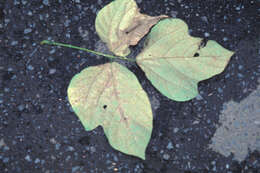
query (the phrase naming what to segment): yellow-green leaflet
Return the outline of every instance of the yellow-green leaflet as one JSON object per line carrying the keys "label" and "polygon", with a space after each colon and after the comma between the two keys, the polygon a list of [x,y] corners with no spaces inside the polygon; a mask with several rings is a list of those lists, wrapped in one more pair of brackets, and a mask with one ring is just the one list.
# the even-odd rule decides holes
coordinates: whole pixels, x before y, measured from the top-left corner
{"label": "yellow-green leaflet", "polygon": [[100,125],[102,126],[111,146],[120,151],[127,154],[137,156],[145,160],[145,150],[151,136],[152,128],[152,123],[153,117],[150,103],[147,95],[142,88],[134,74],[126,68],[115,62],[92,67],[89,67],[83,70],[78,74],[74,76],[69,85],[68,90],[68,98],[73,109],[81,121],[86,130],[91,130]]}
{"label": "yellow-green leaflet", "polygon": [[105,42],[110,50],[115,54],[119,56],[127,56],[130,52],[129,45],[136,45],[142,37],[148,33],[150,28],[154,25],[161,19],[168,17],[164,15],[153,17],[149,16],[140,13],[136,3],[134,0],[114,0],[106,6],[100,10],[96,17],[95,26],[97,32],[101,40]]}
{"label": "yellow-green leaflet", "polygon": [[164,95],[173,100],[180,101],[186,101],[195,97],[198,93],[198,87],[197,85],[199,81],[207,79],[222,72],[228,63],[232,54],[234,53],[224,48],[216,42],[211,40],[207,42],[206,46],[201,45],[202,41],[202,38],[193,37],[188,34],[188,28],[185,22],[179,19],[166,19],[161,21],[155,26],[154,26],[149,34],[148,34],[145,46],[142,52],[137,57],[137,62],[153,85]]}

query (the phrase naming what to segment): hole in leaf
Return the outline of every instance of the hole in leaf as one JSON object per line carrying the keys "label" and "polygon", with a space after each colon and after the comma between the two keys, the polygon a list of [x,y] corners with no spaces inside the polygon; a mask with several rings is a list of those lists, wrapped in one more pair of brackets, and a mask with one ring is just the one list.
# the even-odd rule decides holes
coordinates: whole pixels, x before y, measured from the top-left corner
{"label": "hole in leaf", "polygon": [[103,109],[106,109],[107,107],[107,105],[103,105]]}
{"label": "hole in leaf", "polygon": [[192,56],[194,57],[198,57],[199,55],[199,53],[196,53]]}
{"label": "hole in leaf", "polygon": [[205,47],[208,41],[208,40],[204,38],[201,42],[199,48],[200,49]]}

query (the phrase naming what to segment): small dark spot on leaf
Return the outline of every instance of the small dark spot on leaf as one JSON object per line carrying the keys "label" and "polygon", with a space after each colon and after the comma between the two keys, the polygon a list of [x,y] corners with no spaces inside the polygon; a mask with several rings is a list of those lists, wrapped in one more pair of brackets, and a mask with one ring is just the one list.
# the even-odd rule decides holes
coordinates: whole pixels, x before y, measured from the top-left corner
{"label": "small dark spot on leaf", "polygon": [[201,42],[199,48],[200,49],[205,47],[208,41],[208,40],[204,38]]}
{"label": "small dark spot on leaf", "polygon": [[199,53],[196,53],[192,56],[194,57],[198,57],[199,55]]}
{"label": "small dark spot on leaf", "polygon": [[107,105],[103,105],[103,109],[106,109],[107,107]]}

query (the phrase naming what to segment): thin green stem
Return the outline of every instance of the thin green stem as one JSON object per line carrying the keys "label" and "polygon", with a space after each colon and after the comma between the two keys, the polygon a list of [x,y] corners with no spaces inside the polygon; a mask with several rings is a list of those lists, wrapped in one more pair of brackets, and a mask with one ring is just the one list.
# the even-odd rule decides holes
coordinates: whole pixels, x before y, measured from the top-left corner
{"label": "thin green stem", "polygon": [[115,56],[107,54],[106,54],[99,52],[94,51],[89,49],[76,46],[75,46],[68,44],[60,43],[47,40],[43,40],[40,44],[46,44],[50,45],[59,46],[70,48],[76,49],[84,51],[95,54],[96,55],[98,55],[106,57],[112,59],[117,59],[115,58],[131,61],[136,61],[123,56]]}

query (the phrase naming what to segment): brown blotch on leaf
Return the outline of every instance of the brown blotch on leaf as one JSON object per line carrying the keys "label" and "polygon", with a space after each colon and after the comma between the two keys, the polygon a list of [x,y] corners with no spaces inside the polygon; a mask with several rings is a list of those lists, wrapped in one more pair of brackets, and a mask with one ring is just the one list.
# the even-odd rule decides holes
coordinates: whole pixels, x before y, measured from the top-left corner
{"label": "brown blotch on leaf", "polygon": [[122,50],[122,47],[125,47],[125,51],[127,51],[128,46],[132,46],[137,44],[146,34],[150,31],[151,27],[158,23],[159,20],[169,17],[165,15],[162,15],[154,17],[142,14],[138,12],[136,16],[129,27],[124,30],[118,30],[117,33],[118,37],[120,41],[112,43],[111,48],[114,52],[118,52],[115,50]]}
{"label": "brown blotch on leaf", "polygon": [[129,28],[122,32],[126,35],[121,35],[125,37],[126,37],[126,41],[128,45],[136,45],[149,31],[151,27],[158,23],[159,20],[169,17],[165,15],[162,15],[154,17],[146,15],[139,13],[134,19],[132,23]]}

